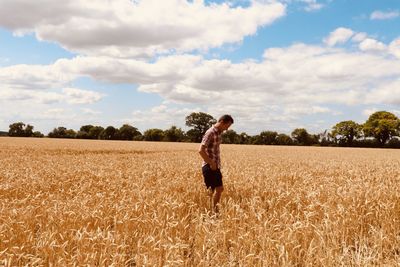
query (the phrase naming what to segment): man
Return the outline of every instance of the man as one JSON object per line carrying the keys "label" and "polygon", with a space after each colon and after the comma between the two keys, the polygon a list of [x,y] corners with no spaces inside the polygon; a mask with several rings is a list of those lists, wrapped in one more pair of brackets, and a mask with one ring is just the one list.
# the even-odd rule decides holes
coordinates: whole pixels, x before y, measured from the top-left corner
{"label": "man", "polygon": [[223,189],[222,176],[220,169],[221,167],[220,152],[221,134],[230,127],[234,123],[233,118],[229,115],[224,115],[219,118],[218,122],[205,132],[199,150],[199,155],[203,158],[202,171],[204,177],[204,181],[206,186],[209,191],[210,201],[210,209],[212,209],[218,214],[218,204],[220,200]]}

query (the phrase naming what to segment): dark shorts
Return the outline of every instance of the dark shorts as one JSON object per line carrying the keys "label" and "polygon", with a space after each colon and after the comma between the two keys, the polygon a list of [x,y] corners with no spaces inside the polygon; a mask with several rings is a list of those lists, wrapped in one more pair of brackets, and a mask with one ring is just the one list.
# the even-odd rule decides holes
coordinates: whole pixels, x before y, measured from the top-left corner
{"label": "dark shorts", "polygon": [[209,164],[206,165],[202,167],[202,172],[204,177],[204,181],[207,188],[207,189],[210,188],[213,190],[217,187],[221,186],[223,185],[222,180],[222,174],[220,170],[221,169],[213,170],[211,169],[209,165]]}

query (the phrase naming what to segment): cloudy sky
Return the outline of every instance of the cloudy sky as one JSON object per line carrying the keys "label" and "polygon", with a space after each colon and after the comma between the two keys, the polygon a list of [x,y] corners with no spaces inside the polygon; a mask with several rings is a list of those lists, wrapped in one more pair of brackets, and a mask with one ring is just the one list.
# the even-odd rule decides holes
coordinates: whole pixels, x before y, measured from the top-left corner
{"label": "cloudy sky", "polygon": [[234,131],[255,134],[265,129],[288,133],[296,127],[305,127],[311,132],[321,132],[340,121],[351,119],[362,123],[373,111],[386,110],[400,115],[400,2],[396,0],[276,0],[187,1],[183,0],[75,0],[65,1],[43,0],[0,0],[0,130],[7,131],[10,123],[21,121],[34,125],[36,129],[46,134],[55,127],[63,126],[77,130],[81,125],[88,124],[120,126],[126,122],[143,130],[150,128],[167,128],[174,124],[185,129],[185,116],[195,111],[207,112],[215,117],[228,113],[235,118]]}

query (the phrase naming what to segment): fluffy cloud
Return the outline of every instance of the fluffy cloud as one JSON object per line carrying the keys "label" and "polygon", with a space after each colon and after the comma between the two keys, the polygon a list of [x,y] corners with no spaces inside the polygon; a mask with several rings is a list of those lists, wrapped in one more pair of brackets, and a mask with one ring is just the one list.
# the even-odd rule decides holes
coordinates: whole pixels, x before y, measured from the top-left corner
{"label": "fluffy cloud", "polygon": [[0,102],[8,101],[19,101],[35,103],[40,104],[51,104],[65,102],[69,104],[91,104],[99,101],[106,95],[93,91],[83,90],[75,88],[64,88],[61,93],[58,92],[40,91],[21,89],[17,90],[0,86]]}
{"label": "fluffy cloud", "polygon": [[15,89],[36,90],[44,90],[58,88],[71,81],[77,77],[71,73],[67,73],[60,70],[57,65],[28,65],[22,64],[1,68],[0,69],[0,78],[1,82],[0,87],[7,87]]}
{"label": "fluffy cloud", "polygon": [[352,41],[357,42],[361,42],[365,40],[368,36],[366,33],[362,32],[354,34],[353,38],[352,36]]}
{"label": "fluffy cloud", "polygon": [[83,90],[76,88],[64,88],[63,91],[65,98],[68,103],[75,104],[91,104],[100,101],[104,96],[105,95],[94,91]]}
{"label": "fluffy cloud", "polygon": [[399,59],[400,59],[400,38],[399,38],[395,40],[390,43],[389,48],[389,52]]}
{"label": "fluffy cloud", "polygon": [[[200,56],[186,55],[177,55],[161,57],[152,62],[104,57],[80,57],[60,60],[49,66],[32,66],[30,73],[26,75],[28,68],[24,66],[14,66],[13,68],[22,70],[14,77],[8,77],[3,73],[12,73],[8,67],[0,70],[9,86],[14,85],[14,91],[25,89],[21,94],[14,93],[15,97],[30,97],[34,93],[27,93],[26,84],[34,84],[33,88],[40,88],[60,86],[65,89],[66,82],[81,77],[90,77],[95,80],[112,83],[137,84],[140,92],[156,93],[165,99],[179,103],[221,105],[229,104],[253,107],[261,107],[267,105],[298,105],[298,103],[306,103],[311,107],[330,103],[343,104],[361,104],[367,101],[365,96],[372,90],[390,82],[400,74],[400,61],[386,56],[386,54],[366,53],[373,49],[379,49],[383,43],[368,38],[359,44],[361,51],[350,51],[343,48],[297,44],[284,48],[270,48],[266,50],[262,61],[246,61],[239,63],[233,63],[228,60],[207,60]],[[100,100],[104,95],[72,88],[62,90],[62,98],[69,103],[92,103]],[[393,53],[398,52],[398,39],[389,44]],[[62,73],[58,80],[52,73]],[[25,78],[30,75],[36,79]],[[58,95],[53,95],[56,100]]]}
{"label": "fluffy cloud", "polygon": [[81,109],[83,113],[83,114],[94,115],[98,115],[103,113],[100,111],[96,111],[89,108],[83,108]]}
{"label": "fluffy cloud", "polygon": [[[290,126],[296,127],[295,123],[302,117],[323,114],[338,115],[329,105],[367,105],[399,104],[400,100],[395,96],[400,95],[398,79],[400,75],[400,60],[396,56],[400,50],[399,38],[386,45],[363,34],[357,38],[360,51],[356,46],[351,49],[336,46],[296,44],[287,47],[266,49],[261,60],[245,61],[236,64],[228,60],[206,59],[202,56],[188,55],[178,55],[160,56],[151,61],[144,61],[135,59],[88,56],[78,56],[72,59],[62,59],[49,66],[33,66],[19,65],[0,69],[0,77],[4,80],[4,84],[0,85],[0,100],[34,100],[41,103],[64,102],[71,104],[93,103],[105,96],[99,93],[68,87],[78,77],[88,77],[98,81],[116,84],[120,83],[138,85],[138,91],[157,94],[171,103],[143,111],[136,111],[127,119],[143,129],[151,127],[168,127],[176,121],[184,121],[184,117],[191,112],[197,110],[206,111],[217,117],[228,111],[244,125],[236,124],[236,128],[256,132],[259,125],[276,129],[286,129]],[[345,42],[360,34],[348,29],[340,28],[332,33],[325,39],[325,43],[336,44]],[[372,48],[379,48],[380,44],[385,46],[379,53],[371,53]]]}
{"label": "fluffy cloud", "polygon": [[173,125],[185,128],[185,117],[191,113],[200,111],[200,108],[192,108],[182,107],[173,105],[169,105],[166,103],[144,110],[134,110],[130,117],[118,120],[119,124],[130,123],[138,127],[142,131],[151,128],[157,128],[166,129]]}
{"label": "fluffy cloud", "polygon": [[306,11],[311,12],[319,10],[323,8],[326,4],[321,2],[326,2],[327,1],[315,0],[281,0],[281,2],[287,3],[289,4],[294,3],[298,3],[302,4],[302,8]]}
{"label": "fluffy cloud", "polygon": [[337,44],[339,44],[347,42],[354,34],[354,32],[350,29],[341,27],[339,28],[338,28],[332,32],[330,34],[324,41],[328,46],[334,46]]}
{"label": "fluffy cloud", "polygon": [[376,108],[366,108],[368,109],[364,109],[362,112],[363,115],[368,118],[370,115],[380,110]]}
{"label": "fluffy cloud", "polygon": [[353,42],[358,43],[358,47],[361,51],[366,52],[383,52],[386,54],[391,54],[400,59],[400,38],[394,40],[388,45],[373,38],[369,37],[367,33],[363,32],[355,32],[351,29],[340,27],[331,32],[325,39],[324,37],[324,43],[329,46],[332,47],[348,42],[351,39]]}
{"label": "fluffy cloud", "polygon": [[320,3],[316,0],[302,0],[300,1],[306,3],[306,5],[305,10],[308,11],[312,11],[319,10],[324,7],[324,5]]}
{"label": "fluffy cloud", "polygon": [[390,11],[386,12],[377,10],[372,13],[371,12],[370,19],[373,20],[384,20],[396,18],[400,16],[400,15],[399,11]]}
{"label": "fluffy cloud", "polygon": [[368,38],[364,39],[359,45],[360,50],[365,51],[385,51],[387,48],[385,44],[374,39]]}
{"label": "fluffy cloud", "polygon": [[120,57],[145,57],[160,53],[167,53],[171,51],[190,51],[196,49],[206,49],[220,46],[226,43],[233,43],[241,41],[245,36],[255,34],[258,28],[270,24],[279,18],[285,15],[285,5],[279,2],[261,1],[252,1],[249,7],[232,7],[226,3],[213,3],[208,5],[201,1],[171,0],[160,1],[156,0],[145,0],[139,1],[117,0],[110,1],[96,0],[91,1],[79,0],[64,1],[40,0],[36,1],[24,0],[2,0],[0,14],[0,25],[12,30],[17,34],[23,34],[27,32],[35,32],[38,39],[57,42],[66,49],[88,55],[106,55]]}
{"label": "fluffy cloud", "polygon": [[370,92],[367,97],[367,103],[384,103],[389,104],[400,105],[400,80],[397,80],[389,82],[383,84]]}
{"label": "fluffy cloud", "polygon": [[[266,50],[264,62],[246,62],[235,64],[227,60],[206,60],[197,58],[189,63],[186,58],[170,56],[151,64],[145,64],[148,71],[146,76],[143,72],[138,81],[140,91],[156,93],[169,100],[190,103],[218,103],[222,101],[229,103],[248,103],[248,105],[280,104],[284,103],[288,104],[303,101],[315,103],[361,103],[366,92],[377,84],[400,74],[400,62],[377,55],[347,52],[342,49],[338,49],[310,46],[303,44],[297,44],[287,48],[274,48]],[[175,68],[169,72],[164,66],[163,61],[176,61],[175,66],[180,66],[185,68]],[[113,72],[109,71],[109,77],[102,71],[102,79],[115,80]],[[132,70],[126,69],[127,73],[134,73],[137,67],[131,66]],[[154,79],[154,73],[160,73],[160,80]],[[134,74],[129,82],[134,83]],[[91,76],[96,72],[91,69]],[[119,60],[117,64],[122,64]]]}
{"label": "fluffy cloud", "polygon": [[100,101],[105,95],[97,92],[66,87],[69,83],[83,75],[80,73],[75,73],[71,70],[66,70],[63,64],[64,60],[58,60],[55,64],[49,65],[27,65],[23,64],[0,68],[0,80],[2,81],[0,85],[0,101],[3,100],[13,101],[17,100],[24,101],[33,101],[37,103],[51,104],[64,101],[71,104],[88,104]]}
{"label": "fluffy cloud", "polygon": [[38,103],[43,104],[51,104],[61,102],[64,98],[65,97],[61,94],[53,92],[46,92],[40,91],[24,90],[26,89],[20,90],[14,90],[9,88],[5,88],[0,86],[0,102],[3,101],[25,101]]}

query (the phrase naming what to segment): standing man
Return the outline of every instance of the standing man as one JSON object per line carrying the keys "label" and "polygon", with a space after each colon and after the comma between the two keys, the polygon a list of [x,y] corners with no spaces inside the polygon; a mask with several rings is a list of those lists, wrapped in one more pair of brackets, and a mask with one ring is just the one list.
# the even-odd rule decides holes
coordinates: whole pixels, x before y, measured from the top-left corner
{"label": "standing man", "polygon": [[221,195],[223,190],[222,175],[220,169],[221,167],[220,152],[221,134],[226,130],[234,123],[233,118],[229,115],[224,115],[219,118],[218,122],[205,132],[199,150],[199,155],[203,158],[202,171],[204,177],[205,185],[209,191],[210,201],[210,208],[218,213],[219,210],[217,204],[219,203]]}

